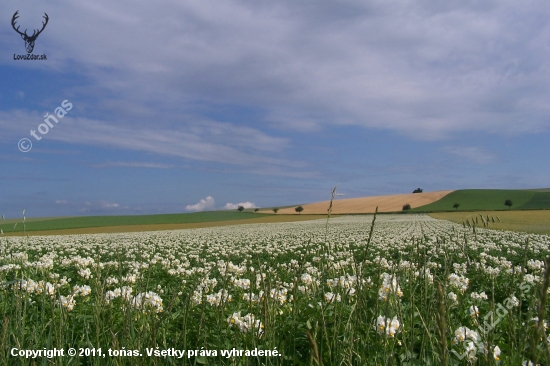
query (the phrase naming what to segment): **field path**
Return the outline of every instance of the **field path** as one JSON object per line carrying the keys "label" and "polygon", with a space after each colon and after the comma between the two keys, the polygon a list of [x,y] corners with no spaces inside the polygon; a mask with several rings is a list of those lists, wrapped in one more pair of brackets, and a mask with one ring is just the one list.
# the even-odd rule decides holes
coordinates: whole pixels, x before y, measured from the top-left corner
{"label": "field path", "polygon": [[[333,201],[332,214],[350,214],[373,213],[378,205],[378,212],[395,212],[402,211],[403,206],[408,203],[414,208],[434,202],[454,191],[450,190],[441,191],[422,193],[416,193],[393,195],[364,197],[358,198],[340,199]],[[303,214],[326,214],[330,203],[329,199],[328,201],[307,204],[301,205],[304,209]],[[297,214],[294,207],[281,209],[277,212],[280,214]],[[259,213],[271,213],[267,210],[260,210]]]}

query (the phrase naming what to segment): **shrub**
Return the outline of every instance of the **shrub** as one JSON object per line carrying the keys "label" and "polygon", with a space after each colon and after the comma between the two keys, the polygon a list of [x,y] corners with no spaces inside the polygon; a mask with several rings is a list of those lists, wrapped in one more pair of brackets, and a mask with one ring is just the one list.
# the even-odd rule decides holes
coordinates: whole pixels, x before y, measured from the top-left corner
{"label": "shrub", "polygon": [[407,203],[407,204],[404,205],[402,209],[404,211],[410,210],[411,209],[411,205]]}

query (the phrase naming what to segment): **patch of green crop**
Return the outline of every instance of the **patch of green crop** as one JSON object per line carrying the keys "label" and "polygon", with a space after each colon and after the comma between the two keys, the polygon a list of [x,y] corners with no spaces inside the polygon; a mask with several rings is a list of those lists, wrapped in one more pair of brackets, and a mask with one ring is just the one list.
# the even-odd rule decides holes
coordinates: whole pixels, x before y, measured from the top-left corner
{"label": "patch of green crop", "polygon": [[458,190],[450,193],[439,200],[430,204],[414,208],[409,211],[414,212],[431,212],[454,211],[453,205],[458,202],[459,206],[457,211],[494,210],[504,210],[509,208],[504,205],[505,200],[510,199],[513,203],[511,209],[520,209],[526,204],[532,200],[534,196],[546,193],[526,190],[508,190],[486,189],[471,189],[467,190]]}
{"label": "patch of green crop", "polygon": [[[270,215],[247,212],[221,211],[204,212],[183,214],[145,215],[123,216],[94,216],[74,217],[44,220],[40,221],[27,221],[25,224],[25,231],[59,230],[78,228],[113,226],[138,225],[172,224],[193,223],[248,219],[261,217]],[[5,233],[16,232],[22,232],[24,229],[22,218],[15,226],[13,223],[0,225],[0,227]]]}

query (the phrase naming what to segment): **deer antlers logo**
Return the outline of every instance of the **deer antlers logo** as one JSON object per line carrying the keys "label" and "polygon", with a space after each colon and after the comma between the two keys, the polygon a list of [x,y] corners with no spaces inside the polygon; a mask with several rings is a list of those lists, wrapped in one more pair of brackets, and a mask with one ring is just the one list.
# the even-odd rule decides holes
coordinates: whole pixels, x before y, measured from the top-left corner
{"label": "deer antlers logo", "polygon": [[45,12],[43,17],[46,21],[42,23],[42,29],[38,30],[34,30],[33,34],[30,37],[27,33],[27,29],[23,32],[19,31],[20,26],[16,26],[16,19],[19,18],[18,11],[16,11],[12,18],[11,24],[13,28],[17,33],[21,35],[22,38],[25,42],[25,46],[28,54],[31,54],[34,48],[35,42],[39,34],[43,31],[47,24],[49,19],[48,15]]}

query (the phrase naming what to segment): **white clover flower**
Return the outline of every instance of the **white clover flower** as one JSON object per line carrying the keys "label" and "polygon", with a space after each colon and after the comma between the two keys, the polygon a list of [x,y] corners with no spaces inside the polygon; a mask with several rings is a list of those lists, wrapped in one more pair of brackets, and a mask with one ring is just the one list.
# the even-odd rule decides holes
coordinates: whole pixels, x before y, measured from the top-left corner
{"label": "white clover flower", "polygon": [[70,277],[68,280],[66,276],[64,276],[64,277],[60,279],[58,283],[58,287],[61,287],[67,285],[70,281],[71,283],[71,281]]}
{"label": "white clover flower", "polygon": [[134,274],[128,274],[128,275],[122,278],[122,282],[131,283],[133,284],[136,283],[137,279],[137,276]]}
{"label": "white clover flower", "polygon": [[118,290],[120,291],[120,296],[126,300],[129,301],[132,299],[132,295],[133,290],[131,287],[127,286],[124,286]]}
{"label": "white clover flower", "polygon": [[230,327],[237,326],[242,333],[250,332],[251,331],[255,333],[260,339],[264,332],[264,327],[260,320],[256,319],[254,315],[250,313],[241,318],[240,312],[236,312],[227,319],[227,321]]}
{"label": "white clover flower", "polygon": [[287,302],[289,298],[287,297],[288,291],[286,288],[282,287],[283,288],[277,289],[274,288],[270,290],[270,297],[275,300],[279,302],[281,306],[282,305]]}
{"label": "white clover flower", "polygon": [[447,296],[449,300],[450,300],[454,303],[456,304],[458,303],[458,299],[456,294],[453,292],[449,292]]}
{"label": "white clover flower", "polygon": [[78,273],[80,276],[87,280],[91,278],[93,278],[93,274],[92,276],[91,271],[89,268],[83,268],[79,270]]}
{"label": "white clover flower", "polygon": [[467,327],[463,326],[458,328],[455,332],[455,336],[453,340],[453,343],[459,343],[464,341],[468,339],[475,342],[478,342],[479,338],[479,334],[477,332],[470,329]]}
{"label": "white clover flower", "polygon": [[396,316],[392,319],[382,316],[378,316],[375,327],[379,334],[384,334],[388,337],[394,337],[399,330],[400,326],[400,322],[398,320]]}
{"label": "white clover flower", "polygon": [[232,282],[235,286],[246,290],[250,288],[251,282],[249,279],[232,279]]}
{"label": "white clover flower", "polygon": [[493,350],[493,356],[496,361],[498,361],[500,359],[501,351],[497,344]]}
{"label": "white clover flower", "polygon": [[527,267],[532,270],[541,270],[545,268],[545,265],[543,261],[531,259],[527,261]]}
{"label": "white clover flower", "polygon": [[105,303],[108,304],[113,300],[119,296],[114,291],[110,291],[110,290],[106,292],[105,297]]}
{"label": "white clover flower", "polygon": [[73,288],[73,292],[75,296],[80,296],[84,297],[90,294],[91,292],[91,290],[90,286],[86,285],[81,286],[75,285]]}
{"label": "white clover flower", "polygon": [[341,300],[341,295],[339,294],[335,295],[334,293],[330,292],[326,293],[324,295],[326,302],[330,303],[335,302],[333,301],[340,302]]}
{"label": "white clover flower", "polygon": [[151,311],[158,313],[163,312],[163,307],[162,305],[163,301],[157,293],[150,291],[149,292],[141,293],[137,295],[131,300],[131,304],[132,304],[134,308],[142,310],[145,313]]}
{"label": "white clover flower", "polygon": [[113,277],[109,277],[107,278],[106,278],[105,282],[107,286],[115,285],[119,283],[119,280],[117,278]]}
{"label": "white clover flower", "polygon": [[203,304],[202,303],[202,291],[198,290],[195,290],[191,299],[194,304],[197,305]]}
{"label": "white clover flower", "polygon": [[257,295],[254,293],[253,292],[249,293],[245,293],[243,296],[243,300],[248,301],[246,302],[251,302],[254,304],[259,304],[262,299],[263,301],[264,297],[264,292],[262,291],[260,291],[259,295]]}
{"label": "white clover flower", "polygon": [[381,277],[383,281],[380,288],[378,293],[379,295],[379,299],[385,301],[387,300],[390,294],[394,294],[402,298],[403,293],[398,283],[397,277],[395,275],[393,276],[387,273],[382,273]]}
{"label": "white clover flower", "polygon": [[460,276],[456,274],[451,274],[449,277],[449,281],[450,285],[458,289],[461,293],[465,292],[469,284],[469,279],[461,275],[462,276]]}
{"label": "white clover flower", "polygon": [[539,276],[535,276],[530,274],[526,274],[524,277],[523,281],[526,283],[533,284],[540,281],[540,277]]}
{"label": "white clover flower", "polygon": [[471,341],[467,343],[466,351],[468,360],[473,361],[477,359],[477,357],[475,356],[477,352],[477,349],[474,343],[474,342]]}
{"label": "white clover flower", "polygon": [[474,292],[471,294],[472,299],[477,300],[487,300],[488,298],[488,297],[485,293],[485,292],[480,293]]}
{"label": "white clover flower", "polygon": [[307,285],[311,285],[313,283],[313,279],[311,275],[309,273],[305,273],[301,275],[301,282]]}
{"label": "white clover flower", "polygon": [[455,332],[455,337],[453,342],[455,343],[464,342],[462,341],[466,340],[466,333],[468,329],[469,328],[462,326],[464,327],[459,327]]}
{"label": "white clover flower", "polygon": [[232,301],[232,297],[226,290],[222,289],[217,292],[219,293],[211,294],[207,295],[206,299],[208,303],[212,306],[218,306],[223,302],[230,302]]}
{"label": "white clover flower", "polygon": [[67,309],[68,311],[72,311],[76,303],[72,295],[70,295],[66,297],[64,296],[60,296],[59,299],[58,303],[63,307]]}
{"label": "white clover flower", "polygon": [[50,296],[54,296],[55,292],[55,286],[49,282],[48,281],[45,285],[45,289],[46,293]]}
{"label": "white clover flower", "polygon": [[347,295],[350,296],[355,296],[356,292],[356,289],[352,287],[347,290]]}
{"label": "white clover flower", "polygon": [[336,279],[327,279],[327,286],[332,287],[334,287],[338,285],[338,280]]}

